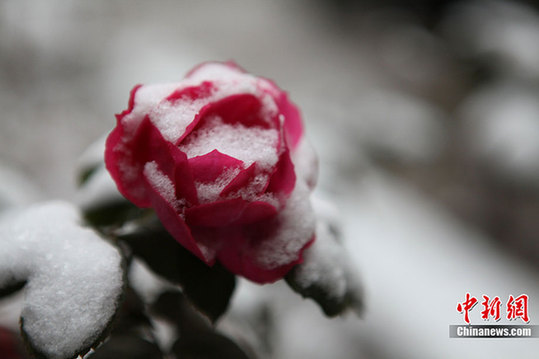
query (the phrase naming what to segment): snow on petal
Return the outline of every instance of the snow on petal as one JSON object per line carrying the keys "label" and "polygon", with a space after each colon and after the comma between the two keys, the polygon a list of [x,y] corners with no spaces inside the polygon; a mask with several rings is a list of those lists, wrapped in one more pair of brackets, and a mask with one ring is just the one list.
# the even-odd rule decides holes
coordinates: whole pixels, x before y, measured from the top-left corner
{"label": "snow on petal", "polygon": [[298,260],[302,249],[312,240],[315,229],[315,216],[309,200],[310,193],[305,183],[298,181],[288,200],[286,205],[277,216],[277,220],[278,226],[272,235],[260,242],[254,253],[254,261],[262,268],[269,270],[274,269],[292,262]]}

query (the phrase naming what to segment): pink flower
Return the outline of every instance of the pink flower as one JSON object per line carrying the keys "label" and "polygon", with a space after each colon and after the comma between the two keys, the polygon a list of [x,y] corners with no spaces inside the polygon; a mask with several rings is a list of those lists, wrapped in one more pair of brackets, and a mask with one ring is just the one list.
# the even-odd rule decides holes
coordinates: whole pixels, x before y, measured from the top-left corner
{"label": "pink flower", "polygon": [[303,134],[303,127],[299,111],[272,81],[250,75],[233,63],[204,63],[191,70],[183,81],[177,83],[141,86],[136,86],[131,93],[128,109],[117,116],[117,126],[108,137],[105,156],[106,165],[122,194],[139,207],[153,207],[164,226],[179,243],[210,266],[217,260],[230,271],[260,283],[271,282],[281,278],[295,265],[302,262],[302,253],[314,239],[314,216],[311,209],[309,194],[316,182],[317,160]]}

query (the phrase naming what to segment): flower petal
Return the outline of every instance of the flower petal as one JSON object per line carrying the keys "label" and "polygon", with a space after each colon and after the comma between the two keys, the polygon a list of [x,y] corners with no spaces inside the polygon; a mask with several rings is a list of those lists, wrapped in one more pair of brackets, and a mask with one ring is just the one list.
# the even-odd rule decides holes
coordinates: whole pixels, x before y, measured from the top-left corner
{"label": "flower petal", "polygon": [[216,150],[210,152],[210,153],[192,158],[188,160],[189,166],[191,170],[194,180],[198,182],[214,182],[225,171],[229,169],[239,168],[243,163],[243,162],[230,156],[224,154]]}
{"label": "flower petal", "polygon": [[185,214],[188,225],[211,227],[220,227],[229,226],[236,223],[241,217],[243,213],[248,206],[248,202],[242,199],[231,199],[211,203],[203,204],[186,209]]}
{"label": "flower petal", "polygon": [[280,156],[279,160],[275,166],[275,170],[271,177],[267,187],[266,192],[278,194],[283,194],[288,196],[294,188],[296,181],[296,176],[294,170],[294,165],[290,157],[289,151],[287,148]]}
{"label": "flower petal", "polygon": [[203,81],[200,85],[181,88],[178,89],[168,96],[165,100],[170,102],[174,102],[180,100],[186,102],[209,97],[214,89],[214,85],[209,81]]}
{"label": "flower petal", "polygon": [[274,282],[280,279],[296,265],[303,262],[303,252],[314,242],[314,237],[305,244],[299,251],[297,259],[286,264],[273,268],[269,269],[262,266],[256,262],[254,253],[255,249],[252,246],[252,242],[256,242],[257,239],[247,235],[241,230],[228,233],[226,240],[226,245],[223,245],[217,256],[218,261],[231,272],[238,274],[248,279],[261,284]]}
{"label": "flower petal", "polygon": [[193,237],[189,228],[171,203],[168,202],[158,190],[154,188],[148,180],[144,178],[150,199],[152,208],[155,210],[158,217],[163,225],[172,236],[182,245],[203,261],[207,263],[209,262],[202,252]]}
{"label": "flower petal", "polygon": [[187,159],[187,156],[175,146],[164,139],[162,135],[150,121],[147,116],[142,122],[132,142],[132,155],[134,160],[137,164],[137,170],[141,173],[145,164],[154,161],[158,164],[161,171],[175,181],[175,190],[177,198],[185,198],[190,204],[198,204],[197,194],[193,179]]}
{"label": "flower petal", "polygon": [[278,109],[278,113],[282,116],[285,135],[286,139],[292,150],[296,148],[304,132],[301,115],[298,108],[289,100],[286,92],[281,90],[272,81],[268,80],[265,82],[269,84],[270,90]]}
{"label": "flower petal", "polygon": [[202,120],[218,116],[222,119],[224,123],[235,124],[242,124],[248,127],[259,126],[263,128],[269,128],[273,125],[262,116],[262,104],[258,98],[251,94],[233,94],[213,103],[204,109],[204,118],[199,122],[199,126],[202,125]]}
{"label": "flower petal", "polygon": [[225,197],[232,193],[248,186],[249,183],[253,181],[253,180],[256,175],[256,163],[254,163],[246,169],[241,170],[235,178],[221,191],[220,196]]}

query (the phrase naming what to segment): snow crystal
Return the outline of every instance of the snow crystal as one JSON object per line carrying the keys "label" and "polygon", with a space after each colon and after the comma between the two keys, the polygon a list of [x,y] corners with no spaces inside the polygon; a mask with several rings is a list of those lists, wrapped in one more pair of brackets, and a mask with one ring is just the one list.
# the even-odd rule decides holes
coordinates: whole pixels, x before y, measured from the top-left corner
{"label": "snow crystal", "polygon": [[222,153],[240,160],[244,162],[245,168],[249,167],[252,163],[256,162],[260,169],[269,169],[276,164],[278,159],[277,144],[279,137],[278,131],[274,129],[265,129],[258,127],[247,127],[242,124],[225,124],[220,117],[217,116],[208,120],[206,124],[194,133],[187,137],[179,147],[184,152],[191,158],[207,154],[216,149]]}
{"label": "snow crystal", "polygon": [[118,251],[92,231],[79,226],[80,217],[76,209],[70,204],[60,201],[34,205],[24,210],[9,212],[0,224],[0,288],[16,281],[28,280],[25,290],[25,301],[21,316],[22,327],[33,346],[49,358],[62,359],[70,357],[80,351],[93,345],[114,315],[123,286],[122,260]]}
{"label": "snow crystal", "polygon": [[[244,170],[256,162],[256,169],[258,173],[248,185],[229,195],[230,198],[242,198],[250,201],[260,199],[257,194],[263,190],[269,179],[268,174],[278,161],[278,152],[277,145],[279,138],[278,130],[255,127],[247,127],[241,124],[225,124],[219,116],[207,120],[206,124],[186,138],[179,147],[190,158],[204,155],[216,150],[226,155],[233,157],[242,161]],[[195,182],[200,201],[205,203],[217,200],[221,191],[238,175],[240,168],[225,170],[216,180],[210,183]],[[268,203],[276,204],[276,200],[272,196],[266,195]]]}
{"label": "snow crystal", "polygon": [[294,189],[283,210],[278,214],[277,218],[279,225],[272,237],[268,238],[261,242],[257,252],[257,260],[259,264],[268,269],[273,269],[292,262],[298,259],[298,254],[303,246],[311,240],[315,229],[315,217],[309,199],[309,191],[306,184],[301,181],[297,181]]}
{"label": "snow crystal", "polygon": [[142,86],[136,91],[133,111],[125,116],[121,121],[127,136],[131,136],[135,134],[136,129],[147,113],[148,113],[177,88],[181,85],[178,83],[169,83],[165,84],[159,84]]}
{"label": "snow crystal", "polygon": [[240,197],[245,200],[250,201],[263,201],[277,208],[281,207],[280,206],[279,201],[273,194],[267,193],[257,194],[262,191],[268,182],[269,178],[268,174],[259,174],[246,186],[241,188],[234,193],[230,193],[230,197]]}
{"label": "snow crystal", "polygon": [[149,114],[151,122],[158,128],[160,132],[167,141],[175,143],[185,132],[188,126],[191,124],[201,108],[208,103],[208,99],[186,100],[181,100],[181,99],[174,102],[164,101],[154,108]]}
{"label": "snow crystal", "polygon": [[143,173],[146,178],[155,190],[160,193],[163,198],[169,203],[177,207],[179,206],[178,200],[176,198],[175,191],[175,187],[173,183],[169,177],[159,170],[158,165],[154,160],[145,164]]}
{"label": "snow crystal", "polygon": [[224,171],[215,181],[211,182],[195,182],[199,200],[202,203],[209,203],[218,200],[219,195],[224,188],[237,176],[240,171],[240,168],[231,168]]}

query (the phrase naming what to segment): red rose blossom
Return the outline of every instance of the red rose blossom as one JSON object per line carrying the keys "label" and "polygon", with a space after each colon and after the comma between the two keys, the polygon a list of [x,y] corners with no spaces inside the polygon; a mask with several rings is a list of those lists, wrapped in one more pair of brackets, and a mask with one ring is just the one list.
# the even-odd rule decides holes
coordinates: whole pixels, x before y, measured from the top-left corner
{"label": "red rose blossom", "polygon": [[230,271],[260,283],[271,282],[281,278],[295,265],[302,262],[302,252],[314,239],[314,216],[311,209],[309,195],[316,181],[317,168],[316,159],[303,135],[303,128],[299,111],[288,99],[287,95],[269,80],[248,74],[233,63],[204,63],[191,70],[183,81],[177,83],[141,86],[136,86],[131,93],[128,109],[117,116],[117,125],[107,139],[105,158],[107,167],[122,194],[139,207],[152,207],[165,227],[179,243],[210,266],[217,260]]}

